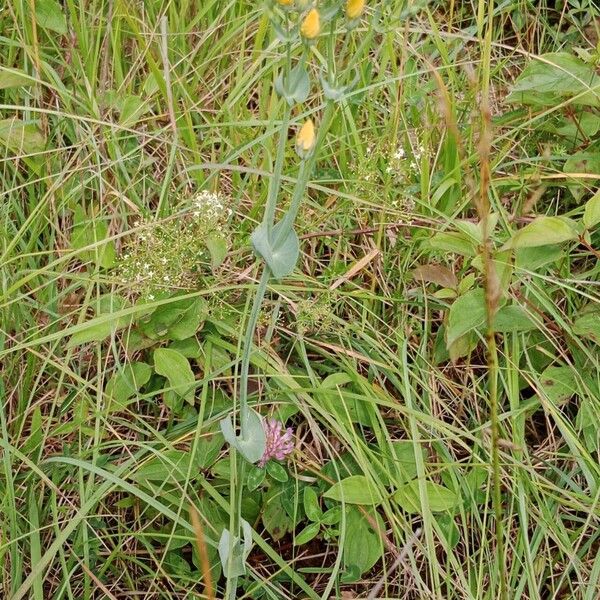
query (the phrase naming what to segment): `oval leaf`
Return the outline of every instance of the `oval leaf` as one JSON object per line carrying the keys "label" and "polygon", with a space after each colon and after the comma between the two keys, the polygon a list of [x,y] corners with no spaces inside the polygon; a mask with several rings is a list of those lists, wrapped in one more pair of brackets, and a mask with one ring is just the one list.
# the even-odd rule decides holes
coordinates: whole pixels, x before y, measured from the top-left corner
{"label": "oval leaf", "polygon": [[194,404],[194,390],[195,378],[190,366],[189,361],[181,354],[175,350],[164,348],[159,348],[154,351],[154,357],[155,369],[158,374],[166,377],[174,392],[185,399],[190,404]]}
{"label": "oval leaf", "polygon": [[[425,488],[428,506],[432,512],[441,512],[450,510],[457,505],[459,498],[453,491],[441,485],[427,481],[425,484]],[[417,514],[422,512],[422,508],[419,490],[419,484],[418,480],[413,480],[399,488],[393,496],[394,500],[407,512],[413,514]]]}
{"label": "oval leaf", "polygon": [[504,246],[505,249],[512,248],[517,248],[534,247],[555,244],[577,239],[578,235],[576,223],[570,219],[564,217],[548,216],[543,216],[537,218],[533,221],[515,233],[512,237]]}
{"label": "oval leaf", "polygon": [[380,503],[382,499],[378,490],[371,484],[367,478],[361,475],[355,475],[334,484],[324,495],[325,497],[349,504],[372,505],[376,505]]}

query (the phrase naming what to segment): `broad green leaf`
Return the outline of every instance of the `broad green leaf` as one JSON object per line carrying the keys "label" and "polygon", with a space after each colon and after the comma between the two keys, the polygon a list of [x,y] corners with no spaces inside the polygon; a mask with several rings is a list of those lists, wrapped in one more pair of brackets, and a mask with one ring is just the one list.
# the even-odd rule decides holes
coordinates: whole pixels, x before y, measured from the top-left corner
{"label": "broad green leaf", "polygon": [[476,288],[457,298],[450,308],[448,318],[446,333],[446,343],[448,349],[461,337],[484,324],[486,319],[486,310],[484,290],[480,288]]}
{"label": "broad green leaf", "polygon": [[597,175],[600,180],[600,157],[597,144],[595,147],[589,147],[584,150],[571,155],[565,162],[563,166],[563,173],[584,173],[593,175]]}
{"label": "broad green leaf", "polygon": [[361,511],[354,507],[348,507],[346,514],[346,536],[344,546],[342,550],[344,563],[347,567],[355,566],[360,574],[369,571],[382,556],[384,551],[383,538],[385,531],[385,526],[383,520],[377,511],[372,509],[368,511],[371,523]]}
{"label": "broad green leaf", "polygon": [[573,324],[573,334],[587,338],[600,345],[600,310],[590,310],[582,314],[577,318]]}
{"label": "broad green leaf", "polygon": [[432,248],[444,251],[445,252],[451,252],[466,256],[474,257],[477,253],[476,245],[473,240],[463,232],[438,232],[429,240],[429,244]]}
{"label": "broad green leaf", "polygon": [[600,78],[595,72],[593,66],[566,52],[560,52],[543,55],[529,63],[517,79],[510,94],[507,98],[508,102],[545,106],[554,106],[559,99],[573,99],[573,104],[593,106],[600,106]]}
{"label": "broad green leaf", "polygon": [[277,481],[282,482],[288,482],[289,477],[287,472],[283,466],[277,462],[270,460],[266,465],[266,469],[268,473],[271,477]]}
{"label": "broad green leaf", "polygon": [[114,317],[112,313],[119,311],[127,306],[126,300],[114,294],[107,294],[101,298],[97,306],[96,318],[83,325],[82,329],[74,333],[67,344],[67,348],[91,342],[99,342],[112,335],[117,331],[130,324],[131,320],[131,316],[119,317]]}
{"label": "broad green leaf", "polygon": [[494,330],[499,333],[504,333],[520,331],[528,331],[536,328],[536,325],[526,310],[520,306],[514,305],[501,307],[495,315],[494,326]]}
{"label": "broad green leaf", "polygon": [[[397,440],[392,443],[392,450],[394,454],[393,462],[400,476],[400,481],[409,481],[417,476],[417,469],[415,455],[415,446],[412,441],[406,440]],[[421,451],[424,455],[424,450],[417,445],[417,449]]]}
{"label": "broad green leaf", "polygon": [[[83,250],[77,254],[83,262],[93,261],[99,266],[107,269],[113,267],[116,261],[116,248],[113,240],[109,239],[108,232],[108,226],[105,220],[97,216],[92,216],[88,217],[82,207],[78,205],[74,211],[74,225],[71,238],[71,247],[75,250]],[[84,250],[83,249],[95,245],[97,247]]]}
{"label": "broad green leaf", "polygon": [[46,145],[46,140],[40,129],[34,123],[26,123],[16,118],[9,118],[0,121],[0,142],[16,153],[23,154],[34,154],[43,151]]}
{"label": "broad green leaf", "polygon": [[213,269],[218,268],[223,262],[227,253],[227,243],[224,237],[220,234],[212,234],[206,237],[205,243],[211,258],[211,265]]}
{"label": "broad green leaf", "polygon": [[321,524],[326,525],[334,525],[339,523],[341,519],[342,513],[342,507],[338,505],[332,507],[323,513],[320,519]]}
{"label": "broad green leaf", "polygon": [[122,100],[120,104],[120,123],[122,126],[129,127],[137,123],[142,116],[148,111],[148,104],[138,96],[134,95],[127,95]]}
{"label": "broad green leaf", "polygon": [[257,489],[264,481],[266,474],[266,469],[254,466],[249,469],[246,483],[249,491],[253,491]]}
{"label": "broad green leaf", "polygon": [[170,302],[159,306],[152,314],[139,324],[140,330],[147,336],[153,339],[162,339],[166,338],[179,341],[192,337],[200,329],[208,313],[207,302],[201,298],[179,298],[175,295]]}
{"label": "broad green leaf", "polygon": [[[441,512],[453,509],[457,505],[459,498],[455,493],[446,487],[433,482],[427,481],[425,485],[426,500],[430,510],[433,512]],[[400,505],[402,509],[411,514],[418,514],[422,513],[422,508],[421,504],[418,480],[414,480],[398,488],[392,498]]]}
{"label": "broad green leaf", "polygon": [[577,225],[573,220],[564,217],[548,216],[542,216],[537,218],[515,233],[503,248],[519,248],[543,246],[560,243],[578,238]]}
{"label": "broad green leaf", "polygon": [[597,452],[600,445],[600,422],[596,411],[592,402],[588,399],[582,399],[576,418],[576,425],[578,430],[581,434],[584,443],[589,452]]}
{"label": "broad green leaf", "polygon": [[270,236],[266,226],[262,224],[257,227],[252,234],[251,238],[252,244],[257,255],[263,258],[275,278],[279,279],[292,273],[298,259],[299,253],[299,241],[296,232],[291,227],[285,232],[280,240],[278,235],[285,224],[283,221],[273,227]]}
{"label": "broad green leaf", "polygon": [[37,23],[40,27],[53,31],[61,35],[65,35],[68,31],[66,19],[61,6],[57,0],[36,0],[35,5],[35,11]]}
{"label": "broad green leaf", "polygon": [[569,399],[578,392],[578,388],[575,374],[572,368],[565,366],[549,366],[540,374],[540,384],[543,392],[553,404],[557,404]]}
{"label": "broad green leaf", "polygon": [[154,359],[155,369],[158,374],[166,377],[170,385],[175,393],[186,400],[190,404],[194,405],[195,389],[194,391],[195,378],[188,361],[184,356],[175,350],[164,348],[159,348],[154,351]]}
{"label": "broad green leaf", "polygon": [[306,515],[308,519],[315,522],[320,521],[323,514],[322,510],[319,504],[317,492],[313,487],[308,486],[304,488],[303,497],[303,504]]}
{"label": "broad green leaf", "polygon": [[198,442],[196,449],[196,463],[199,468],[206,469],[212,466],[217,459],[225,443],[225,440],[221,432],[213,426],[210,431],[202,435]]}
{"label": "broad green leaf", "polygon": [[0,66],[0,89],[3,89],[19,87],[28,87],[34,84],[35,82],[32,77],[28,76],[25,72],[18,69],[10,69]]}
{"label": "broad green leaf", "polygon": [[143,386],[149,381],[152,371],[151,367],[147,364],[143,362],[135,362],[126,365],[111,377],[106,386],[105,393],[112,398],[119,404],[124,405],[130,397],[136,394],[142,386]]}
{"label": "broad green leaf", "polygon": [[342,372],[334,373],[327,376],[321,383],[320,387],[324,389],[335,389],[339,386],[342,386],[352,382],[352,379],[348,373]]}
{"label": "broad green leaf", "polygon": [[356,475],[344,479],[334,484],[323,496],[328,498],[349,504],[372,505],[376,505],[380,503],[382,499],[378,490],[367,478],[361,475]]}
{"label": "broad green leaf", "polygon": [[282,494],[280,489],[275,489],[265,496],[263,507],[262,520],[263,524],[270,535],[275,541],[279,540],[285,536],[292,528],[293,524],[292,520],[286,511],[282,501]]}
{"label": "broad green leaf", "polygon": [[299,546],[307,543],[313,539],[319,534],[320,530],[320,523],[314,522],[308,525],[295,537],[294,541],[294,545]]}
{"label": "broad green leaf", "polygon": [[583,223],[586,228],[590,229],[600,222],[600,191],[597,191],[591,199],[587,201],[585,206],[583,218]]}
{"label": "broad green leaf", "polygon": [[142,465],[133,475],[134,480],[142,482],[153,481],[168,483],[185,481],[188,476],[188,471],[190,471],[190,478],[194,478],[199,474],[199,470],[189,451],[177,450],[174,449],[165,451],[153,456],[150,460]]}
{"label": "broad green leaf", "polygon": [[181,340],[176,340],[169,345],[169,349],[175,350],[177,351],[187,358],[200,358],[202,355],[202,350],[199,341],[194,335]]}

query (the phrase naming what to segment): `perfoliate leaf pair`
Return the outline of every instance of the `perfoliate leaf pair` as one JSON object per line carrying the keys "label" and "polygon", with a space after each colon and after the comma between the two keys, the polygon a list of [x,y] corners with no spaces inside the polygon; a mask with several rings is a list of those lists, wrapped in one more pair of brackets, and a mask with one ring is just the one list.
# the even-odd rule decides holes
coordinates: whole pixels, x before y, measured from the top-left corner
{"label": "perfoliate leaf pair", "polygon": [[242,455],[248,462],[253,463],[257,462],[263,456],[266,446],[266,435],[263,427],[261,415],[252,410],[250,410],[246,419],[241,424],[241,434],[236,436],[231,416],[224,418],[220,423],[221,430],[226,441]]}
{"label": "perfoliate leaf pair", "polygon": [[[267,265],[275,278],[279,279],[288,275],[292,272],[296,264],[299,253],[299,241],[297,235],[292,227],[287,225],[285,221],[281,221],[272,228],[270,234],[266,225],[262,224],[257,227],[252,234],[251,241],[254,249],[257,255],[264,259]],[[288,227],[287,231],[282,231],[283,226]]]}

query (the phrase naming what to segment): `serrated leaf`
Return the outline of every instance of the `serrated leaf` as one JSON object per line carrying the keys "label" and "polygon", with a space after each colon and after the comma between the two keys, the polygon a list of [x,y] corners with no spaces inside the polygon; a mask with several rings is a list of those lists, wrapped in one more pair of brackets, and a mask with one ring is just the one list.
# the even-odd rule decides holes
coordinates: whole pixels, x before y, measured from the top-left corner
{"label": "serrated leaf", "polygon": [[36,0],[35,7],[35,12],[37,23],[40,27],[53,31],[61,35],[65,35],[68,31],[66,19],[61,6],[56,0]]}
{"label": "serrated leaf", "polygon": [[600,222],[600,191],[597,191],[592,198],[587,201],[585,206],[583,218],[583,223],[586,228],[590,229]]}
{"label": "serrated leaf", "polygon": [[570,219],[564,217],[548,216],[540,216],[515,233],[508,242],[504,245],[503,249],[513,248],[512,249],[533,247],[557,244],[578,238],[577,227],[576,223]]}
{"label": "serrated leaf", "polygon": [[[453,509],[457,505],[459,498],[456,493],[445,487],[434,482],[426,481],[425,486],[426,499],[429,509],[433,512],[441,512]],[[398,488],[392,498],[400,505],[402,509],[411,514],[422,514],[422,509],[419,488],[419,480],[414,480]]]}
{"label": "serrated leaf", "polygon": [[257,255],[263,258],[271,271],[274,277],[279,279],[292,273],[297,262],[299,254],[299,241],[296,233],[292,227],[278,239],[281,229],[286,223],[280,222],[272,228],[271,234],[268,233],[268,228],[263,224],[259,225],[252,234],[251,238],[252,244]]}
{"label": "serrated leaf", "polygon": [[181,354],[175,350],[164,348],[159,348],[154,351],[154,363],[156,372],[160,375],[166,377],[175,394],[183,398],[189,403],[193,405],[195,393],[194,387],[195,379],[188,360]]}
{"label": "serrated leaf", "polygon": [[334,484],[324,495],[325,497],[348,504],[375,505],[381,503],[382,498],[376,487],[365,477],[361,475],[356,475],[344,479]]}

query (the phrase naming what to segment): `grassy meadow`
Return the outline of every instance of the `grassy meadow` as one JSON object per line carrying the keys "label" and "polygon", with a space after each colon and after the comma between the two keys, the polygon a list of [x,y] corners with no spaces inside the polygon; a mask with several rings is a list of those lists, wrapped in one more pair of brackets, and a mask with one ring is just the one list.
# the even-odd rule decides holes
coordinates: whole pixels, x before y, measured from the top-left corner
{"label": "grassy meadow", "polygon": [[600,226],[600,7],[590,0],[7,0],[0,4],[0,598],[8,600],[327,599],[595,600],[600,597]]}

